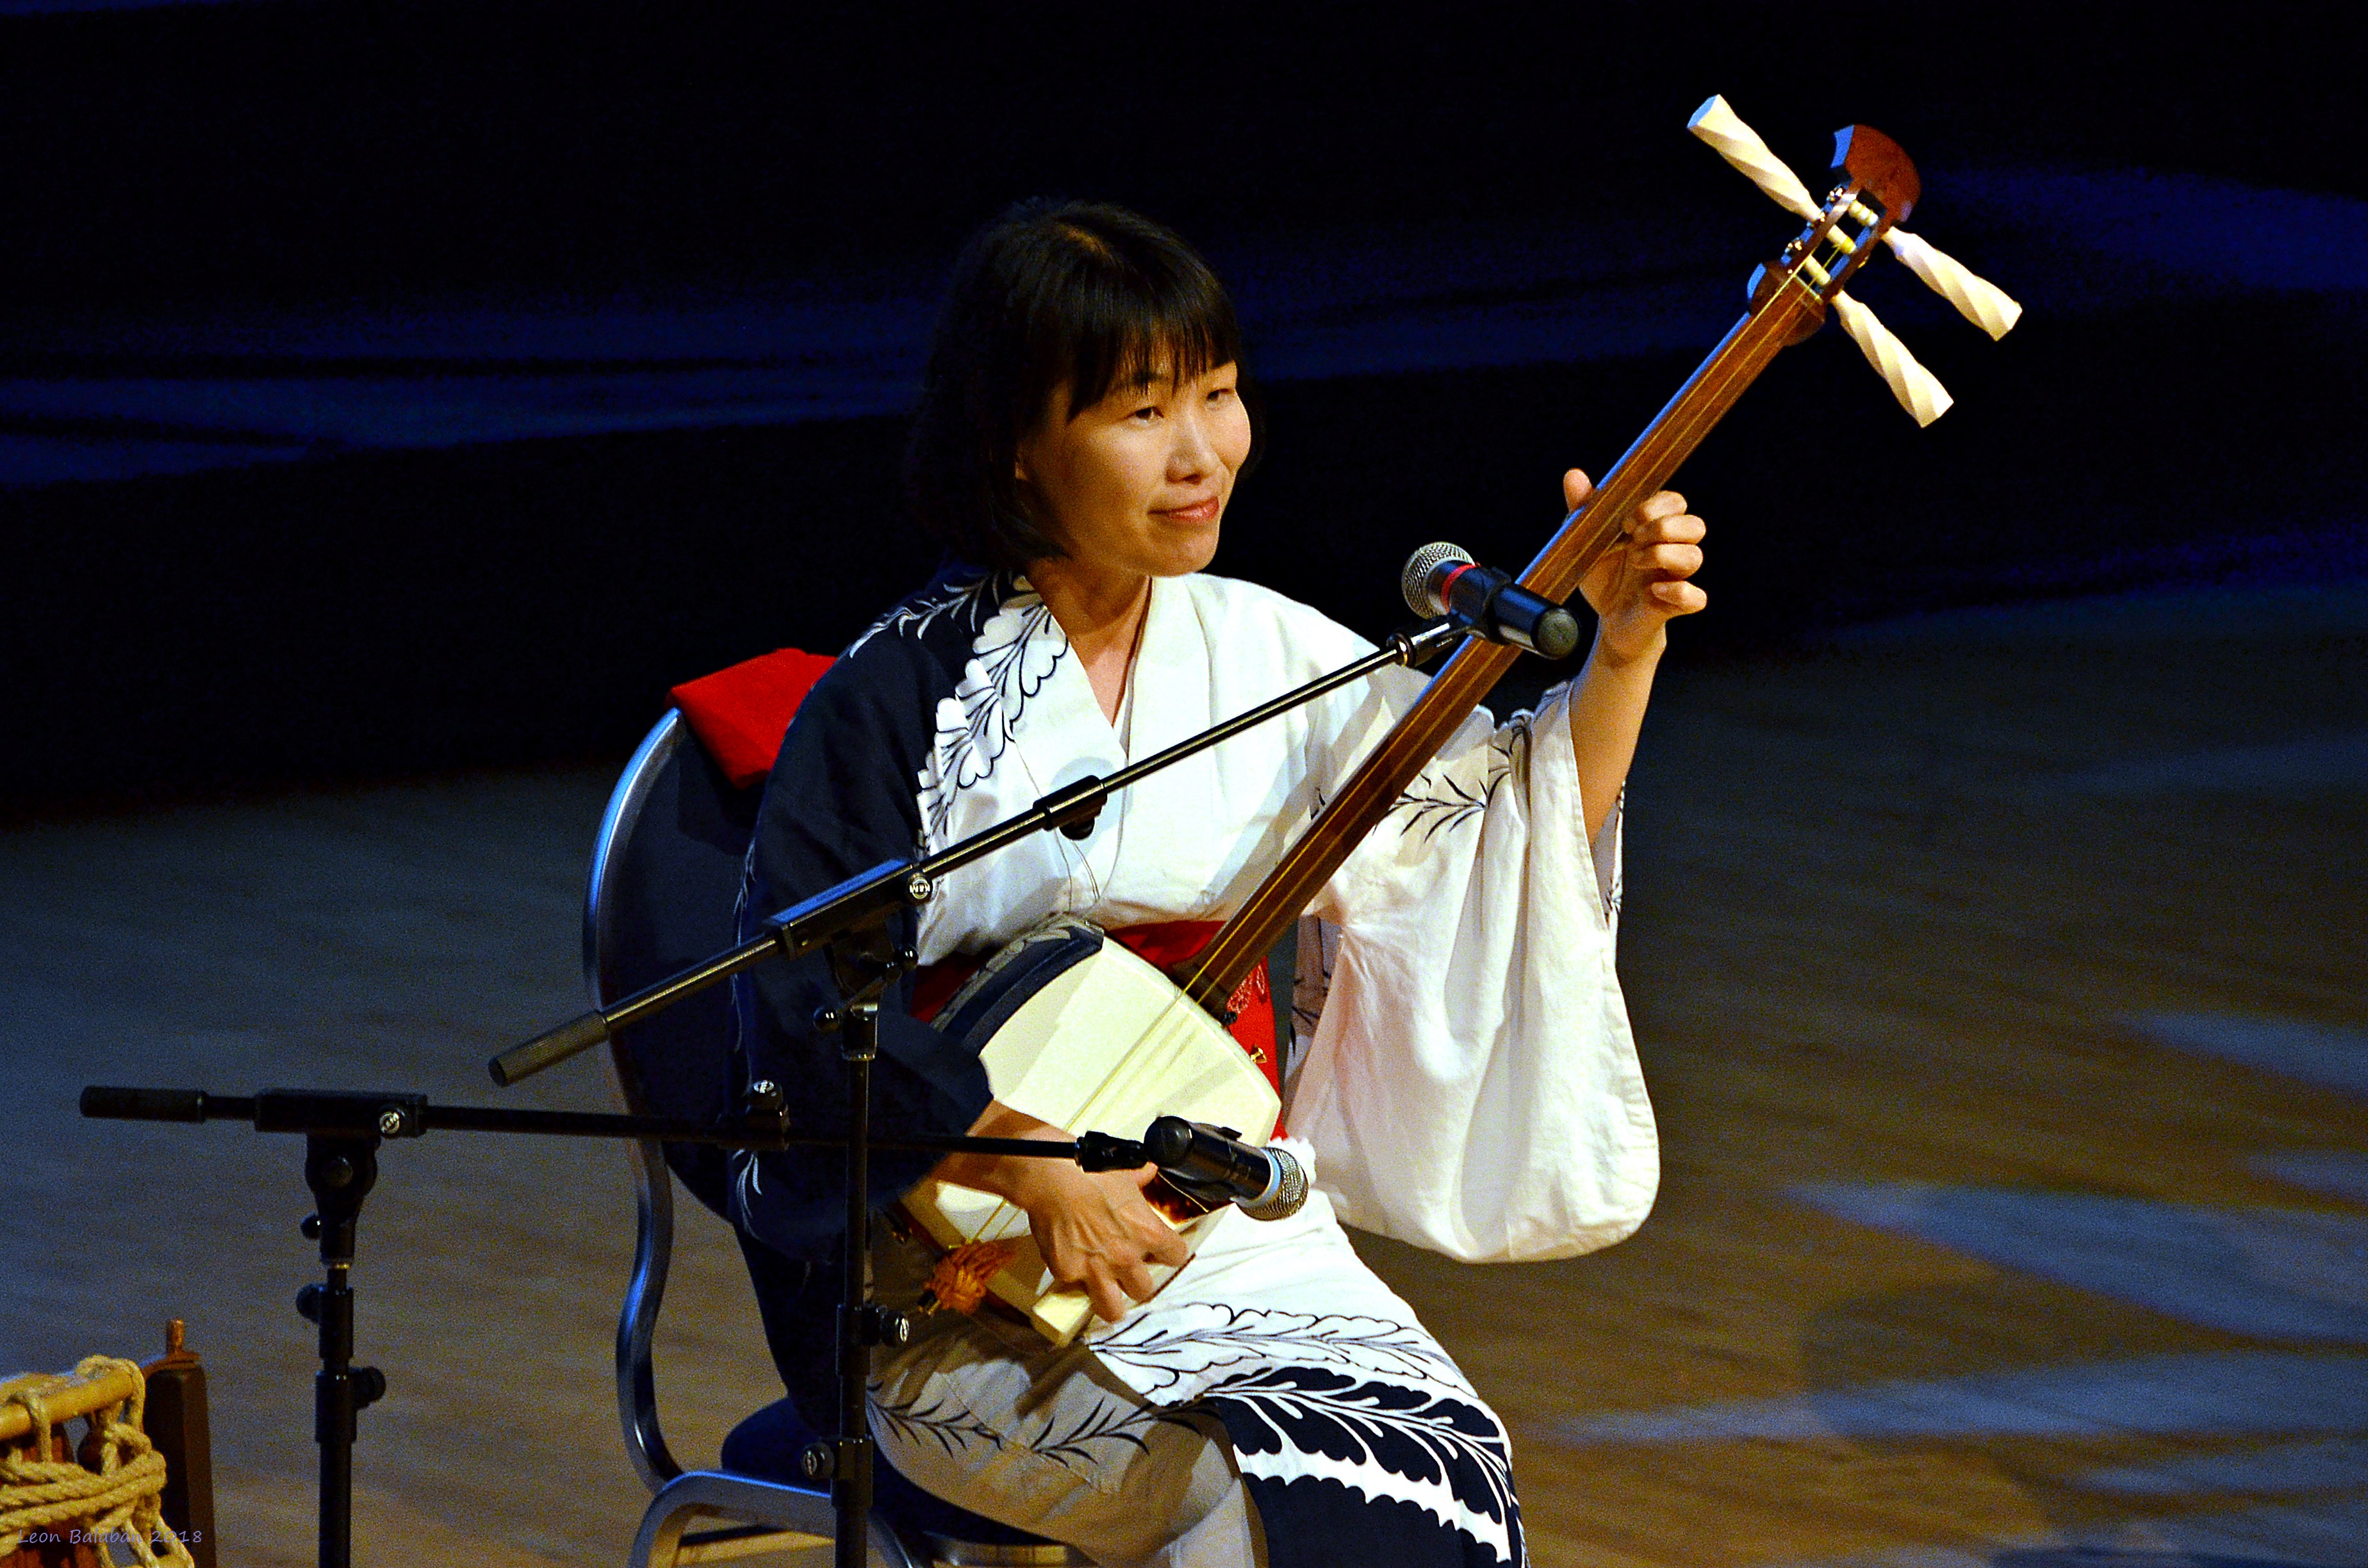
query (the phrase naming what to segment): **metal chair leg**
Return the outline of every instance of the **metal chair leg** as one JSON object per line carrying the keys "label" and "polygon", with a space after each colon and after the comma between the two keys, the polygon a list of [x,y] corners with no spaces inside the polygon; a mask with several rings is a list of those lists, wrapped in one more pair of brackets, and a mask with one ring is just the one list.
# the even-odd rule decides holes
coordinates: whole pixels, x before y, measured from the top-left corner
{"label": "metal chair leg", "polygon": [[[834,1517],[828,1495],[808,1489],[718,1471],[692,1471],[675,1478],[661,1490],[645,1512],[627,1568],[673,1568],[677,1564],[717,1561],[791,1545],[788,1540],[758,1547],[756,1541],[775,1532],[796,1532],[816,1545],[833,1540]],[[870,1559],[874,1568],[928,1568],[912,1556],[884,1522],[874,1517],[870,1528]],[[739,1527],[691,1533],[689,1528],[701,1518],[734,1520],[758,1528],[756,1534]]]}

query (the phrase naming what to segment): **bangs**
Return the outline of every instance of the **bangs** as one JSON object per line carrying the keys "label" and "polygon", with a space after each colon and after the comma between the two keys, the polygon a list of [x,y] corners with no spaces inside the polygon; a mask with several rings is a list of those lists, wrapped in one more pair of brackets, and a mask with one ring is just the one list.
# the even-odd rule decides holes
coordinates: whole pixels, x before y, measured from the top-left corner
{"label": "bangs", "polygon": [[1055,225],[1063,254],[1028,309],[1027,384],[1021,391],[1022,429],[1052,406],[1053,392],[1066,383],[1071,418],[1099,403],[1116,389],[1167,381],[1185,381],[1240,358],[1239,332],[1230,301],[1212,272],[1187,250],[1127,244],[1072,222]]}

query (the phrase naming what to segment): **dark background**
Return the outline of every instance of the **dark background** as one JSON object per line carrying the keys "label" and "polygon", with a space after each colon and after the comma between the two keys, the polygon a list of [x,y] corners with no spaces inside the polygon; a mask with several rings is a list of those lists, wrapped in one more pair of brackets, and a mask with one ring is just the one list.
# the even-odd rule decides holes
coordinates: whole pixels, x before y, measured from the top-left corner
{"label": "dark background", "polygon": [[[1879,125],[1919,160],[1927,196],[1912,226],[2026,301],[2024,324],[1994,346],[1887,266],[1860,289],[1959,399],[1919,433],[1837,331],[1783,357],[1679,481],[1713,527],[1710,613],[1679,632],[1691,657],[1757,656],[1846,622],[1964,603],[2214,580],[2307,581],[2362,574],[2363,267],[2356,55],[2317,8],[1568,5],[1386,16],[1350,6],[947,8],[281,3],[0,10],[0,513],[9,548],[0,649],[18,704],[0,791],[19,813],[169,794],[620,754],[682,679],[782,643],[833,648],[932,564],[895,517],[899,417],[935,278],[965,232],[1019,196],[1076,194],[1135,204],[1201,243],[1239,288],[1273,439],[1231,515],[1218,569],[1269,582],[1373,632],[1392,625],[1395,562],[1436,536],[1516,566],[1544,540],[1563,466],[1602,471],[1717,338],[1750,270],[1795,227],[1681,129],[1696,103],[1719,91],[1816,187],[1836,126]],[[462,384],[547,397],[531,418],[441,416]],[[820,390],[795,407],[697,392],[708,374]],[[312,390],[330,383],[377,411],[323,426]]]}

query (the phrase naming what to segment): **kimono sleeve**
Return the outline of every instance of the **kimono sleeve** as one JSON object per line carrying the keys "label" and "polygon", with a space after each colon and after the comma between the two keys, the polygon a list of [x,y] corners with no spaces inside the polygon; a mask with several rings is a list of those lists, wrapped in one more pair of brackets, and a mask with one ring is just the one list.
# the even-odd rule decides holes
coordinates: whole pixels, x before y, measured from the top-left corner
{"label": "kimono sleeve", "polygon": [[[880,638],[835,666],[809,695],[786,735],[765,790],[743,882],[739,926],[743,940],[755,935],[767,916],[884,861],[912,858],[921,834],[916,783],[929,744],[928,727],[938,697],[929,663],[913,641]],[[850,1105],[837,1037],[814,1028],[814,1016],[843,1000],[824,953],[761,964],[734,979],[737,1062],[743,1082],[767,1077],[781,1085],[796,1131],[831,1135],[845,1128]],[[894,986],[880,1011],[880,1053],[871,1074],[874,1135],[964,1132],[990,1101],[985,1072],[975,1055],[910,1015],[910,976]],[[836,1149],[734,1153],[730,1163],[733,1217],[756,1237],[791,1257],[822,1257],[844,1229],[843,1162]],[[872,1155],[872,1193],[883,1206],[920,1179],[937,1161],[931,1153],[877,1152]],[[906,948],[914,941],[916,919],[906,911],[896,916],[893,935]]]}
{"label": "kimono sleeve", "polygon": [[[1590,1251],[1629,1235],[1651,1208],[1658,1176],[1656,1131],[1615,969],[1620,812],[1589,846],[1564,689],[1493,732],[1480,713],[1417,778],[1334,879],[1312,913],[1327,926],[1313,954],[1331,971],[1288,1112],[1293,1131],[1315,1146],[1318,1177],[1346,1222],[1468,1261],[1540,1260]],[[1366,717],[1358,752],[1412,699],[1407,687]]]}

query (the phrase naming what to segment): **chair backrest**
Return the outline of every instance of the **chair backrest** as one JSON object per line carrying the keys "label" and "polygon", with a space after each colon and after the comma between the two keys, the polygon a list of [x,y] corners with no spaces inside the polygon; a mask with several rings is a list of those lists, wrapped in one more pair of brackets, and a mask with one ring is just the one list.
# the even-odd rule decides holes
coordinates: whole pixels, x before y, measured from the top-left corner
{"label": "chair backrest", "polygon": [[[761,783],[735,787],[677,710],[669,710],[649,733],[613,790],[597,840],[586,903],[583,958],[595,1003],[605,1006],[705,959],[733,943],[744,862],[762,790]],[[653,1492],[683,1472],[665,1442],[657,1414],[653,1363],[654,1335],[670,1266],[674,1199],[668,1169],[700,1202],[730,1222],[727,1156],[713,1145],[631,1145],[639,1219],[635,1263],[620,1311],[616,1343],[619,1415],[630,1461]],[[735,1108],[741,1090],[732,1070],[733,1016],[727,987],[714,986],[614,1037],[609,1057],[620,1095],[629,1111],[711,1121]],[[734,1225],[777,1367],[807,1408],[828,1408],[830,1343],[813,1335],[810,1320],[828,1321],[833,1278],[829,1271],[783,1256]]]}
{"label": "chair backrest", "polygon": [[[584,957],[587,983],[596,1005],[604,1006],[705,958],[732,942],[742,867],[761,790],[734,788],[700,747],[678,711],[669,710],[644,739],[612,792],[597,841],[585,908]],[[632,1147],[639,1221],[634,1267],[620,1315],[616,1345],[620,1420],[630,1461],[653,1492],[683,1472],[665,1443],[656,1411],[652,1346],[671,1256],[673,1201],[669,1169],[701,1203],[726,1218],[728,1181],[723,1153],[711,1146],[643,1142]],[[621,1098],[630,1112],[711,1119],[729,1108],[735,1091],[728,1061],[733,1021],[728,992],[717,986],[616,1036],[609,1061]]]}
{"label": "chair backrest", "polygon": [[[584,950],[586,979],[597,1005],[606,1006],[732,945],[737,896],[761,788],[735,789],[709,758],[677,710],[669,710],[648,734],[612,793],[596,847],[586,904]],[[729,1068],[733,1022],[728,988],[717,985],[618,1034],[610,1049],[626,1102],[639,1113],[710,1119],[731,1109],[737,1091]],[[699,1201],[721,1215],[726,1214],[725,1155],[712,1145],[672,1145],[666,1161]]]}

